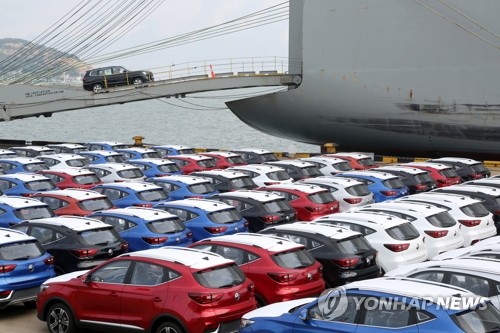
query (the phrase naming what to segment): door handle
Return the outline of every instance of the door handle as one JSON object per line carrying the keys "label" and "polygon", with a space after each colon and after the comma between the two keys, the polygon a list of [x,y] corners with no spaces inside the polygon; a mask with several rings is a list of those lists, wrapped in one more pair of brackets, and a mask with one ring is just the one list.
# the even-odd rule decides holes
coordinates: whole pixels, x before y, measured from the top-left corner
{"label": "door handle", "polygon": [[159,297],[154,297],[153,300],[155,302],[160,302],[163,300]]}

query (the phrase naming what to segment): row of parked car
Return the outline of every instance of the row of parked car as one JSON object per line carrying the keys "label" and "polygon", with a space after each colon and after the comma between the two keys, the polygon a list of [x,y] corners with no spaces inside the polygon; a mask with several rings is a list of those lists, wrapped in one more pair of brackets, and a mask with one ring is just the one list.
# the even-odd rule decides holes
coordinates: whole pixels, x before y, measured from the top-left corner
{"label": "row of parked car", "polygon": [[[34,203],[34,209],[11,209],[4,231],[27,237],[25,241],[51,253],[42,266],[50,275],[72,272],[49,280],[43,284],[38,303],[38,317],[46,321],[51,332],[71,330],[86,323],[82,318],[96,318],[93,313],[127,317],[119,325],[129,325],[157,332],[236,331],[240,325],[239,318],[256,306],[288,306],[288,302],[308,308],[310,303],[293,303],[299,298],[319,295],[325,288],[365,281],[373,289],[376,277],[413,264],[421,264],[447,250],[480,243],[497,233],[492,214],[479,198],[461,194],[436,193],[466,180],[456,176],[453,165],[437,161],[403,166],[379,167],[366,155],[350,152],[344,160],[331,156],[318,156],[316,162],[300,160],[279,160],[270,152],[254,149],[237,152],[216,152],[211,154],[225,161],[224,170],[193,171],[183,175],[181,164],[173,162],[175,156],[147,157],[140,154],[152,154],[151,149],[120,147],[121,151],[97,149],[97,142],[92,154],[126,158],[117,165],[129,167],[136,161],[161,163],[167,162],[177,175],[153,174],[147,179],[142,169],[117,174],[132,176],[106,181],[90,168],[102,165],[81,157],[86,151],[74,152],[64,161],[58,153],[28,157],[35,163],[45,158],[60,162],[27,176],[36,177],[43,173],[70,171],[94,180],[84,188],[34,190],[21,198],[8,195],[0,197],[0,210],[2,201],[17,200]],[[143,290],[142,296],[163,294],[154,306],[145,301],[141,318],[131,306],[119,315],[97,299],[108,286],[111,293],[120,288],[122,301],[137,297],[137,288]],[[245,315],[243,331],[260,329],[269,325],[266,319],[255,320],[262,312]],[[348,319],[372,330],[374,326],[402,329],[412,323],[401,326],[369,323],[366,312]],[[76,290],[85,293],[80,303],[53,302],[55,293],[64,299]],[[305,323],[303,329],[311,330],[311,319],[325,320],[302,310],[296,316]],[[439,183],[423,165],[452,172]],[[179,313],[169,307],[174,298],[188,305],[189,313]],[[321,172],[319,160],[331,166],[339,162],[344,170]],[[232,312],[223,318],[213,316],[206,310],[206,306]],[[82,169],[61,168],[61,164],[74,159],[82,162]],[[31,298],[16,299],[12,290],[7,301],[34,305]],[[212,252],[229,261],[211,267]],[[263,156],[267,164],[249,164],[250,156]],[[13,172],[0,177],[0,184],[22,174]],[[479,181],[490,172],[484,168],[472,178]],[[432,321],[441,325],[455,319],[440,313],[445,319]],[[173,186],[187,181],[183,195]],[[405,183],[405,178],[417,182],[412,191]],[[339,324],[330,318],[324,325],[325,329]],[[15,161],[19,156],[0,159],[0,164]],[[224,182],[237,185],[224,189],[215,185]],[[206,193],[196,193],[195,188],[212,188]],[[101,293],[87,293],[89,287],[101,289]],[[364,169],[371,168],[377,171],[353,171],[353,166]],[[478,161],[458,159],[474,166]],[[112,320],[104,320],[104,325],[117,324]],[[148,182],[131,182],[134,177]],[[253,181],[262,175],[262,184]],[[85,149],[63,144],[65,148]],[[54,187],[56,182],[44,175]],[[166,293],[164,287],[178,292]],[[233,169],[250,170],[247,174]],[[191,150],[184,157],[195,156]],[[103,306],[92,306],[94,301]],[[98,265],[89,271],[80,271]]]}

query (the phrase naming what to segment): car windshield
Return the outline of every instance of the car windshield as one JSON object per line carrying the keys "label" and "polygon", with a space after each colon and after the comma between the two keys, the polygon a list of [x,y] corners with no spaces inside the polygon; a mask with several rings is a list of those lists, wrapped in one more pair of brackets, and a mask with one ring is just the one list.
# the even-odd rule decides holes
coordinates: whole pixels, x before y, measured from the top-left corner
{"label": "car windshield", "polygon": [[168,173],[179,172],[180,170],[179,166],[177,164],[173,163],[166,164],[160,165],[159,164],[158,168],[160,171]]}
{"label": "car windshield", "polygon": [[152,221],[146,224],[147,227],[151,232],[161,234],[170,234],[180,232],[186,229],[185,225],[181,221],[179,218],[171,218],[169,219],[165,219]]}
{"label": "car windshield", "polygon": [[294,210],[293,209],[290,205],[287,200],[283,198],[284,199],[279,199],[271,201],[265,202],[263,203],[264,209],[265,211],[270,212],[282,212]]}
{"label": "car windshield", "polygon": [[22,220],[27,220],[45,218],[56,216],[52,210],[49,206],[31,206],[33,207],[28,207],[20,208],[15,210],[14,213],[16,217]]}
{"label": "car windshield", "polygon": [[56,187],[51,180],[38,180],[40,181],[35,181],[27,182],[25,185],[27,189],[34,191],[44,191],[49,190],[57,188]]}
{"label": "car windshield", "polygon": [[78,184],[86,185],[91,184],[96,184],[101,182],[98,176],[94,174],[90,174],[88,175],[82,175],[73,177],[73,181]]}
{"label": "car windshield", "polygon": [[361,254],[372,249],[371,245],[368,242],[362,235],[358,235],[349,238],[338,240],[332,240],[340,252],[344,253],[353,254]]}
{"label": "car windshield", "polygon": [[241,188],[250,188],[255,187],[255,184],[250,177],[246,176],[244,177],[240,177],[231,179],[231,183],[234,187]]}
{"label": "car windshield", "polygon": [[472,217],[484,217],[490,214],[489,213],[489,212],[483,203],[479,202],[471,204],[459,208],[466,215]]}
{"label": "car windshield", "polygon": [[188,188],[190,192],[198,194],[204,194],[211,193],[215,191],[215,189],[214,185],[210,182],[202,182],[204,183],[200,183],[189,185]]}
{"label": "car windshield", "polygon": [[351,186],[345,188],[346,192],[354,196],[366,196],[370,194],[371,193],[367,186],[363,184],[360,184]]}
{"label": "car windshield", "polygon": [[102,198],[97,198],[85,200],[79,202],[79,207],[84,210],[91,211],[105,210],[108,209],[112,208],[113,206],[112,202],[106,197],[100,197]]}
{"label": "car windshield", "polygon": [[42,170],[46,170],[49,169],[47,165],[45,163],[41,162],[39,163],[33,163],[25,164],[23,168],[26,170],[26,171],[35,173],[34,172]]}
{"label": "car windshield", "polygon": [[280,171],[276,171],[270,172],[266,174],[268,178],[272,180],[276,180],[281,181],[288,180],[291,178],[288,173],[284,172],[286,171],[278,170]]}
{"label": "car windshield", "polygon": [[456,222],[451,216],[448,212],[442,212],[426,217],[426,220],[434,226],[439,227],[449,227],[453,226],[457,223]]}
{"label": "car windshield", "polygon": [[440,170],[440,173],[447,178],[454,178],[458,177],[457,173],[451,168],[447,168]]}
{"label": "car windshield", "polygon": [[410,223],[405,223],[386,229],[387,234],[392,238],[396,240],[412,240],[418,238],[420,235],[417,229]]}
{"label": "car windshield", "polygon": [[213,268],[200,271],[193,274],[196,280],[203,286],[207,288],[225,288],[234,286],[240,284],[244,282],[246,278],[244,274],[236,264]]}
{"label": "car windshield", "polygon": [[229,163],[234,164],[243,164],[245,163],[244,159],[240,156],[228,156],[226,159]]}
{"label": "car windshield", "polygon": [[117,173],[121,178],[130,179],[140,178],[143,177],[143,173],[137,168],[133,168],[129,169],[123,170],[117,172]]}
{"label": "car windshield", "polygon": [[489,301],[483,305],[482,303],[477,309],[472,310],[468,310],[451,316],[453,320],[464,332],[473,333],[477,333],[498,332],[500,329],[500,313],[498,309],[493,306]]}
{"label": "car windshield", "polygon": [[89,230],[80,232],[79,235],[81,239],[82,244],[89,245],[105,245],[117,242],[121,239],[118,234],[113,227],[109,227],[111,228],[106,228]]}
{"label": "car windshield", "polygon": [[404,184],[401,179],[402,178],[397,177],[396,178],[392,178],[385,180],[382,182],[387,188],[392,189],[402,188],[406,186]]}
{"label": "car windshield", "polygon": [[6,244],[0,245],[0,260],[10,260],[8,261],[22,260],[40,257],[46,252],[36,240],[28,240],[26,241]]}
{"label": "car windshield", "polygon": [[155,189],[138,192],[137,196],[140,200],[147,201],[161,201],[167,199],[167,195],[163,189],[159,188]]}
{"label": "car windshield", "polygon": [[215,159],[209,158],[211,159],[205,159],[197,161],[197,164],[202,167],[208,168],[212,168],[216,166],[216,162]]}
{"label": "car windshield", "polygon": [[289,251],[278,253],[273,255],[272,258],[277,265],[284,268],[294,269],[308,267],[314,264],[315,260],[313,256],[306,250],[302,248],[298,248]]}
{"label": "car windshield", "polygon": [[83,167],[89,165],[89,163],[87,159],[83,158],[79,159],[75,159],[67,160],[66,163],[68,166],[75,167]]}
{"label": "car windshield", "polygon": [[362,158],[358,159],[358,161],[361,165],[368,166],[374,166],[375,164],[374,160],[372,158],[366,157],[368,158]]}
{"label": "car windshield", "polygon": [[240,214],[237,209],[230,208],[232,209],[227,209],[219,211],[215,211],[208,214],[207,215],[207,216],[212,222],[221,224],[237,222],[241,220],[243,218]]}
{"label": "car windshield", "polygon": [[336,200],[330,191],[322,191],[321,192],[313,193],[308,195],[308,197],[312,202],[320,204],[323,204],[335,202]]}
{"label": "car windshield", "polygon": [[122,163],[126,161],[125,157],[124,156],[120,154],[115,154],[117,155],[110,155],[105,157],[105,159],[107,162],[111,162]]}

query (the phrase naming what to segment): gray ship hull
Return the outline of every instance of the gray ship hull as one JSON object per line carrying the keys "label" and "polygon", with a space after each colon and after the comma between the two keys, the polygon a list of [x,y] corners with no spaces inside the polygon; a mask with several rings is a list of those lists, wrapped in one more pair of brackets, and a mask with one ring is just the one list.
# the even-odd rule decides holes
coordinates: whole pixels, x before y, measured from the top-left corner
{"label": "gray ship hull", "polygon": [[272,135],[311,144],[336,143],[340,150],[357,150],[388,154],[419,154],[423,156],[447,154],[490,157],[500,154],[500,22],[496,17],[500,11],[500,1],[436,0],[290,0],[290,44],[289,57],[298,61],[288,69],[292,73],[302,75],[302,82],[296,89],[227,103],[232,112],[250,126]]}

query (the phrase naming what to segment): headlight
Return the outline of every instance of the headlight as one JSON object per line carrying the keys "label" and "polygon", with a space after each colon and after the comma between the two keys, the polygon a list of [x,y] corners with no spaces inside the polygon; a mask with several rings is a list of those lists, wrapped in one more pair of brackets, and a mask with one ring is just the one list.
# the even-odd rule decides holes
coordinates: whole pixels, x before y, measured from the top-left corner
{"label": "headlight", "polygon": [[255,322],[249,319],[243,318],[242,317],[240,324],[240,328],[248,327],[249,326],[253,324]]}

